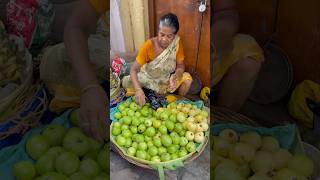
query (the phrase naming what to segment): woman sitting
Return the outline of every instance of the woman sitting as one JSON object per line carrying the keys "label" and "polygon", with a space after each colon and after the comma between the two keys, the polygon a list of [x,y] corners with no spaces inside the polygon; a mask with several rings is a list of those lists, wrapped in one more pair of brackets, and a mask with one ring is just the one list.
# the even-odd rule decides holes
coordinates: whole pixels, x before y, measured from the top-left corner
{"label": "woman sitting", "polygon": [[135,100],[139,105],[143,105],[145,102],[145,94],[141,87],[144,87],[153,90],[158,93],[163,94],[168,93],[166,92],[172,93],[178,89],[178,94],[182,96],[186,95],[189,90],[192,80],[190,73],[184,72],[185,68],[184,61],[185,56],[180,38],[177,34],[179,28],[179,24],[177,16],[171,13],[168,13],[160,18],[159,28],[157,37],[152,38],[147,40],[139,51],[135,62],[130,70],[130,75],[123,78],[122,83],[123,86],[128,92],[133,91],[135,95]]}

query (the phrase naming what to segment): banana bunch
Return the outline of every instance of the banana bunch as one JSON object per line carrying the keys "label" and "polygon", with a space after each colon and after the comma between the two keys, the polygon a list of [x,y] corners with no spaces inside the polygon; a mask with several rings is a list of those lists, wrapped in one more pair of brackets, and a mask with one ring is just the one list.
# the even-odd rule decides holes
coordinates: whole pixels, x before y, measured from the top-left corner
{"label": "banana bunch", "polygon": [[205,87],[201,90],[200,94],[200,98],[204,100],[206,102],[207,102],[210,95],[210,88],[209,87]]}
{"label": "banana bunch", "polygon": [[17,63],[17,47],[14,42],[11,41],[3,26],[4,25],[0,25],[0,87],[5,85],[11,82],[16,82],[18,81],[20,76],[20,72]]}

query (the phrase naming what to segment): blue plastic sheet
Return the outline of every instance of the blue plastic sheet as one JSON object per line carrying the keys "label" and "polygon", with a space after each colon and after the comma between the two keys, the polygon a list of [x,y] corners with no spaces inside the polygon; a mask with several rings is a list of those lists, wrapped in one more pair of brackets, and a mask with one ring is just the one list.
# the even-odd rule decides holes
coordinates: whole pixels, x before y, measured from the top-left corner
{"label": "blue plastic sheet", "polygon": [[[25,147],[27,139],[34,135],[39,134],[41,133],[43,129],[47,127],[47,125],[45,125],[38,128],[33,129],[26,133],[23,137],[19,144],[12,146],[7,147],[0,150],[0,179],[3,180],[14,180],[14,178],[12,174],[12,169],[15,163],[16,163],[23,160],[33,161],[28,155],[26,152]],[[69,119],[69,115],[72,110],[67,110],[64,114],[57,118],[53,120],[51,124],[58,124],[62,125],[67,128],[71,127],[71,123],[67,120]]]}

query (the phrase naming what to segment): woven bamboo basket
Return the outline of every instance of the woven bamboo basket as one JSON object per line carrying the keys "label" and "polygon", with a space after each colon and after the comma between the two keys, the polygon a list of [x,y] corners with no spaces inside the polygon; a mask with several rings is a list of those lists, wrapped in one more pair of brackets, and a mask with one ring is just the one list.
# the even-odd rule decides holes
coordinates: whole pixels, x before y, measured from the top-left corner
{"label": "woven bamboo basket", "polygon": [[33,75],[34,73],[34,66],[31,54],[29,52],[24,46],[23,40],[21,38],[11,35],[10,34],[10,38],[14,40],[18,47],[17,58],[17,63],[21,70],[20,81],[20,85],[12,92],[6,97],[0,100],[0,142],[7,141],[8,137],[15,135],[22,135],[29,129],[37,126],[43,114],[46,110],[48,105],[48,99],[45,88],[42,83],[38,81],[34,81]]}
{"label": "woven bamboo basket", "polygon": [[[111,148],[116,152],[123,158],[127,160],[129,162],[140,167],[147,169],[153,169],[150,165],[140,162],[128,156],[116,145],[112,143],[111,144]],[[209,141],[209,135],[207,136],[205,136],[205,140],[202,144],[200,150],[195,152],[191,154],[191,153],[187,155],[187,156],[183,161],[184,165],[188,164],[195,160],[196,159],[202,154],[206,147]],[[205,107],[204,107],[206,111],[210,112],[209,111],[209,108]],[[186,98],[177,97],[181,100],[181,99],[186,100]],[[208,124],[210,124],[210,118],[208,118]],[[110,133],[110,137],[112,136]]]}
{"label": "woven bamboo basket", "polygon": [[21,100],[14,103],[18,105],[11,109],[16,112],[4,121],[0,122],[0,141],[4,140],[10,136],[16,134],[24,134],[28,129],[33,128],[39,125],[39,121],[44,113],[47,109],[49,101],[43,83],[37,82],[31,85],[26,92],[25,90],[26,96],[24,99],[19,99]]}
{"label": "woven bamboo basket", "polygon": [[259,124],[247,117],[238,113],[225,108],[211,106],[211,111],[210,115],[211,121],[213,124],[220,123],[239,123],[256,127],[260,125]]}
{"label": "woven bamboo basket", "polygon": [[28,50],[24,49],[20,51],[19,51],[17,55],[18,57],[17,59],[18,63],[22,68],[22,70],[20,78],[21,84],[11,93],[6,97],[2,99],[0,99],[0,122],[2,122],[6,120],[24,107],[28,97],[30,96],[31,89],[33,78],[33,70],[32,57]]}
{"label": "woven bamboo basket", "polygon": [[[153,169],[150,165],[142,163],[135,160],[130,157],[129,157],[117,146],[112,143],[111,144],[111,148],[116,152],[123,158],[127,160],[129,162],[140,167],[147,169]],[[186,155],[188,156],[184,161],[184,165],[188,164],[195,160],[196,159],[202,154],[206,147],[209,141],[209,136],[206,136],[204,141],[200,150],[195,152],[192,154]]]}

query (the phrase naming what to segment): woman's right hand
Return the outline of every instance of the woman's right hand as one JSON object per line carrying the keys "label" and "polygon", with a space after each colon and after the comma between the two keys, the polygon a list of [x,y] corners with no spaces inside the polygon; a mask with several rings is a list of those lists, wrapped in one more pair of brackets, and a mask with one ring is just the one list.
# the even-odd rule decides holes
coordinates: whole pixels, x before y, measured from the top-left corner
{"label": "woman's right hand", "polygon": [[169,85],[168,90],[171,94],[172,93],[176,90],[176,86],[177,76],[174,74],[173,73],[170,77],[169,81]]}
{"label": "woman's right hand", "polygon": [[136,91],[135,94],[135,100],[138,105],[143,106],[145,103],[145,95],[143,90],[141,89],[140,89]]}

